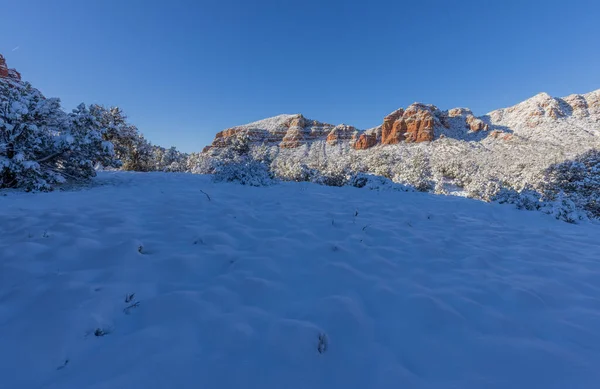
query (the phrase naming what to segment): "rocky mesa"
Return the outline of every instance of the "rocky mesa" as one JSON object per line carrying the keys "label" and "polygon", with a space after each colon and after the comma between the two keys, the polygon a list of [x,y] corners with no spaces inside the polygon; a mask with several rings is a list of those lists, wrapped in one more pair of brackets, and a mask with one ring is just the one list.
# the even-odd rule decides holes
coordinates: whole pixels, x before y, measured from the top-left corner
{"label": "rocky mesa", "polygon": [[477,118],[469,108],[455,108],[442,111],[432,104],[414,103],[405,108],[400,108],[384,117],[379,126],[366,130],[361,130],[346,124],[334,125],[309,119],[300,114],[290,115],[281,115],[240,126],[233,127],[217,133],[211,145],[206,147],[204,151],[227,147],[235,137],[242,135],[247,136],[253,144],[275,145],[287,149],[294,148],[317,141],[325,141],[328,145],[347,144],[358,151],[374,147],[404,143],[430,142],[443,137],[449,137],[465,140],[497,139],[510,140],[514,132],[526,136],[527,129],[539,127],[549,123],[559,125],[563,119],[585,119],[593,125],[600,125],[600,90],[583,95],[572,95],[562,98],[554,98],[544,92],[512,107],[499,109]]}

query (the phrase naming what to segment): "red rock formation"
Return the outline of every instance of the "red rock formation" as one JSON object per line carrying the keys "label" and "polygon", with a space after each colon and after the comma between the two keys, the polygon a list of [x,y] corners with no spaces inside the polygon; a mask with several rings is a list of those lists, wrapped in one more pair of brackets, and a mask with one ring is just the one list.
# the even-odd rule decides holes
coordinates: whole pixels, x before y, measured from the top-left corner
{"label": "red rock formation", "polygon": [[353,148],[357,150],[364,150],[372,147],[376,145],[377,143],[377,136],[374,134],[368,134],[364,133],[359,136],[359,137],[357,141],[353,144]]}
{"label": "red rock formation", "polygon": [[233,138],[242,135],[247,136],[251,143],[258,144],[277,145],[282,148],[296,148],[304,144],[319,140],[326,140],[330,132],[334,129],[333,125],[328,124],[306,119],[301,115],[281,115],[276,117],[270,118],[246,125],[234,127],[228,129],[217,133],[210,147],[221,148],[229,146]]}
{"label": "red rock formation", "polygon": [[7,78],[21,81],[21,76],[19,72],[18,72],[14,69],[10,69],[8,68],[4,57],[0,54],[0,78]]}
{"label": "red rock formation", "polygon": [[235,137],[238,133],[240,131],[235,129],[235,128],[225,130],[221,131],[216,134],[212,144],[213,147],[227,147],[230,143],[231,139]]}
{"label": "red rock formation", "polygon": [[470,109],[464,108],[455,108],[448,110],[447,116],[451,118],[463,116],[473,115]]}
{"label": "red rock formation", "polygon": [[434,138],[434,127],[435,119],[432,110],[437,108],[418,103],[415,103],[408,107],[403,115],[402,120],[405,123],[406,129],[405,139],[406,143],[432,141]]}
{"label": "red rock formation", "polygon": [[439,119],[446,129],[460,129],[465,128],[470,132],[489,131],[489,125],[481,119],[474,116],[471,110],[464,108],[454,108],[444,112],[440,112]]}
{"label": "red rock formation", "polygon": [[405,111],[401,108],[392,113],[385,117],[381,129],[381,144],[394,144],[402,142],[404,139],[404,135],[406,132],[406,126],[401,125],[401,119]]}
{"label": "red rock formation", "polygon": [[287,132],[281,141],[279,145],[282,148],[296,148],[300,146],[304,143],[304,136],[302,127],[291,127]]}
{"label": "red rock formation", "polygon": [[481,119],[477,118],[471,114],[472,115],[467,115],[466,122],[469,127],[470,131],[475,132],[483,131],[487,131],[489,128],[488,124],[487,124],[483,121]]}
{"label": "red rock formation", "polygon": [[385,117],[381,129],[381,144],[385,145],[401,143],[403,141],[408,143],[430,141],[434,139],[434,126],[436,120],[432,112],[437,109],[433,106],[416,103],[408,107],[406,110],[400,109]]}
{"label": "red rock formation", "polygon": [[341,142],[346,141],[356,140],[358,135],[358,131],[355,127],[341,124],[335,127],[327,136],[326,140],[327,144],[331,145],[335,145]]}

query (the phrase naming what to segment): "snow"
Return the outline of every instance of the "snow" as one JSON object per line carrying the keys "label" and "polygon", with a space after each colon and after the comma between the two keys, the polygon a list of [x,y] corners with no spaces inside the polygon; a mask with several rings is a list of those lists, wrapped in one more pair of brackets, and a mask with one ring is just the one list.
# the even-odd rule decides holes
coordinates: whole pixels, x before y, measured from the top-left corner
{"label": "snow", "polygon": [[[593,107],[600,107],[600,89],[583,95],[572,95],[562,98],[554,98],[546,93],[540,93],[512,107],[499,109],[489,113],[481,118],[491,123],[493,128],[508,129],[516,134],[534,141],[552,143],[561,145],[565,142],[576,143],[597,142],[600,135],[600,110]],[[580,106],[571,105],[579,101]]]}
{"label": "snow", "polygon": [[591,388],[600,380],[600,264],[597,225],[562,223],[547,215],[461,198],[409,192],[327,187],[304,183],[285,183],[267,187],[251,187],[213,182],[206,175],[106,172],[97,177],[92,188],[42,194],[7,192],[0,199],[0,388],[328,388]]}
{"label": "snow", "polygon": [[288,122],[292,119],[300,116],[300,114],[283,114],[264,119],[258,121],[234,127],[240,129],[258,129],[265,130],[269,132],[274,132],[281,129],[285,127],[284,124]]}

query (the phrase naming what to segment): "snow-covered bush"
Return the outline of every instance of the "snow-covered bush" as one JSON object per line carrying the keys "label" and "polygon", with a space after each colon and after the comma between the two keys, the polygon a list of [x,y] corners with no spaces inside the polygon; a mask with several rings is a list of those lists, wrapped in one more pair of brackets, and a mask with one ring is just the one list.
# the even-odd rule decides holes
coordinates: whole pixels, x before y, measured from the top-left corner
{"label": "snow-covered bush", "polygon": [[94,119],[85,105],[81,105],[68,115],[61,109],[59,100],[54,98],[47,99],[37,90],[27,83],[0,80],[0,188],[21,188],[27,190],[51,190],[55,185],[70,181],[84,180],[95,175],[94,165],[98,163],[108,166],[116,164],[112,143],[103,140],[103,130]]}
{"label": "snow-covered bush", "polygon": [[331,165],[320,171],[312,170],[310,180],[312,182],[328,186],[335,186],[339,187],[344,186],[348,183],[351,173],[347,168],[337,165]]}
{"label": "snow-covered bush", "polygon": [[364,173],[359,172],[351,175],[348,181],[347,185],[352,186],[358,188],[363,188],[371,190],[391,190],[410,191],[414,191],[415,189],[409,186],[404,185],[394,182],[387,178],[375,175]]}
{"label": "snow-covered bush", "polygon": [[282,180],[300,182],[310,181],[312,177],[317,174],[316,170],[309,168],[307,164],[296,161],[279,158],[274,161],[271,166],[273,172],[276,177]]}
{"label": "snow-covered bush", "polygon": [[531,210],[539,210],[543,206],[542,199],[542,195],[538,192],[532,189],[526,189],[519,192],[511,188],[502,187],[490,200],[505,204],[514,204],[518,209]]}
{"label": "snow-covered bush", "polygon": [[266,156],[264,160],[257,160],[252,157],[248,138],[244,133],[239,136],[232,139],[232,146],[225,149],[213,156],[213,179],[217,182],[235,182],[243,185],[256,186],[266,186],[272,184],[274,178],[269,165],[269,160]]}
{"label": "snow-covered bush", "polygon": [[550,200],[543,203],[541,208],[542,212],[549,214],[560,220],[570,223],[576,223],[579,221],[587,219],[586,213],[573,201],[571,197],[562,192],[560,192]]}
{"label": "snow-covered bush", "polygon": [[188,155],[178,151],[174,146],[168,149],[158,146],[152,146],[153,155],[152,159],[153,163],[153,170],[167,172],[185,172],[187,169],[187,161]]}
{"label": "snow-covered bush", "polygon": [[127,122],[127,117],[119,107],[106,108],[100,105],[91,105],[90,112],[103,130],[103,136],[105,140],[110,142],[114,145],[115,155],[117,159],[121,161],[121,167],[124,170],[139,171],[150,171],[155,170],[155,166],[154,155],[152,146],[139,132],[136,126],[132,125]]}
{"label": "snow-covered bush", "polygon": [[419,149],[417,149],[417,152],[409,158],[401,160],[395,167],[394,172],[393,181],[409,185],[414,187],[419,191],[425,192],[433,190],[435,185],[432,179],[432,172],[428,155]]}
{"label": "snow-covered bush", "polygon": [[235,182],[243,185],[256,186],[265,186],[273,184],[273,177],[268,165],[264,163],[245,156],[242,157],[230,162],[220,162],[216,164],[213,177],[216,182]]}
{"label": "snow-covered bush", "polygon": [[570,209],[575,208],[584,210],[591,218],[600,218],[600,150],[594,149],[572,159],[550,166],[545,172],[545,178],[540,187],[546,197],[559,203],[566,209]]}
{"label": "snow-covered bush", "polygon": [[97,122],[99,126],[103,128],[103,136],[106,141],[110,141],[114,146],[115,154],[116,158],[121,161],[121,168],[124,170],[137,171],[151,171],[182,172],[188,170],[187,163],[188,156],[184,153],[179,152],[176,148],[172,147],[168,149],[158,146],[153,146],[139,131],[137,127],[127,122],[127,118],[123,111],[118,107],[107,108],[100,105],[92,105],[89,110]]}
{"label": "snow-covered bush", "polygon": [[186,171],[196,174],[213,174],[217,163],[217,160],[212,156],[206,153],[190,153],[186,161]]}

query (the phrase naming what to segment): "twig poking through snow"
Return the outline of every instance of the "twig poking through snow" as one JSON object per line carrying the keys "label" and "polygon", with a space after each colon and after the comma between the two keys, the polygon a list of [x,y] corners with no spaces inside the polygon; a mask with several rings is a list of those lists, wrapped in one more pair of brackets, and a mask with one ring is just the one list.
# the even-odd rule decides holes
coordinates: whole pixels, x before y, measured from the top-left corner
{"label": "twig poking through snow", "polygon": [[61,370],[66,367],[69,362],[69,359],[66,359],[63,364],[64,365],[62,365],[58,367],[57,366],[57,370]]}
{"label": "twig poking through snow", "polygon": [[204,194],[205,194],[209,201],[211,201],[211,197],[205,192],[202,190],[199,191]]}
{"label": "twig poking through snow", "polygon": [[131,309],[139,307],[140,302],[135,302],[124,309],[123,311],[125,314],[129,314]]}
{"label": "twig poking through snow", "polygon": [[126,294],[125,301],[125,303],[129,303],[134,299],[135,295],[135,293],[131,293],[133,294]]}

